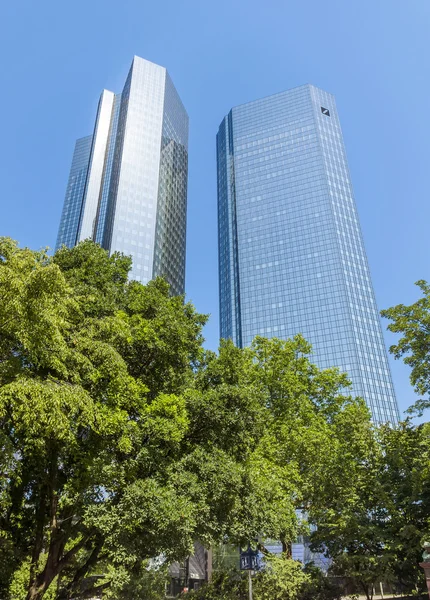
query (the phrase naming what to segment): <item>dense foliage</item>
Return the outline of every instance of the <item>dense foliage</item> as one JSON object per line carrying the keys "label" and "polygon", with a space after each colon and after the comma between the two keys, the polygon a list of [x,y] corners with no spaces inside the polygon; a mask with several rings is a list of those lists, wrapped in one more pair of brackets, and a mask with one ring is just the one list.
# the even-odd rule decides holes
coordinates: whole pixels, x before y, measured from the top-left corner
{"label": "dense foliage", "polygon": [[[272,555],[265,558],[265,569],[253,574],[252,578],[253,600],[341,600],[343,587],[322,573],[320,569],[311,565],[306,566],[303,570],[303,565],[283,555]],[[194,600],[248,600],[249,594],[248,572],[241,572],[233,568],[227,569],[223,568],[216,571],[213,576],[211,582],[205,585],[198,590],[184,594],[180,598]]]}
{"label": "dense foliage", "polygon": [[421,542],[426,533],[430,531],[430,423],[414,426],[408,420],[397,427],[382,426],[375,436],[375,442],[363,459],[360,470],[352,472],[350,491],[340,504],[327,496],[326,508],[313,514],[319,528],[311,535],[314,545],[320,550],[328,552],[333,560],[332,572],[355,581],[360,592],[371,599],[373,587],[378,589],[380,581],[392,584],[398,591],[409,592],[422,590],[425,584],[422,570],[419,566],[422,551]]}
{"label": "dense foliage", "polygon": [[[7,588],[11,572],[28,561],[29,598],[40,598],[55,578],[62,597],[74,596],[88,573],[108,574],[99,586],[108,587],[115,578],[115,566],[132,568],[138,561],[161,553],[186,552],[198,527],[199,513],[181,484],[182,470],[190,477],[201,456],[195,454],[196,447],[184,448],[181,443],[190,423],[184,393],[193,376],[193,367],[202,356],[200,331],[205,319],[180,298],[170,298],[165,282],[156,281],[146,287],[126,280],[131,261],[117,254],[109,258],[105,252],[91,243],[84,243],[73,250],[61,249],[52,260],[46,253],[20,250],[11,240],[0,240],[0,414],[2,454],[1,527],[2,585]],[[206,500],[201,493],[202,509]]]}
{"label": "dense foliage", "polygon": [[354,438],[356,428],[371,428],[365,404],[340,394],[348,380],[336,370],[319,371],[309,360],[310,346],[300,337],[287,341],[257,339],[251,348],[239,350],[230,342],[223,342],[218,355],[202,350],[201,329],[206,319],[180,297],[170,298],[167,285],[159,279],[146,286],[126,280],[131,261],[117,253],[110,257],[97,246],[87,241],[72,249],[61,248],[52,259],[45,253],[18,248],[10,239],[0,239],[0,433],[1,439],[0,538],[1,584],[4,593],[28,578],[27,599],[37,599],[56,588],[57,598],[85,598],[104,590],[106,594],[131,585],[143,562],[161,555],[167,560],[187,555],[195,538],[206,544],[226,538],[236,542],[260,535],[281,538],[287,552],[298,531],[295,509],[318,504],[321,491],[336,471],[344,445]]}
{"label": "dense foliage", "polygon": [[[258,600],[302,600],[301,590],[310,582],[310,576],[304,572],[301,564],[283,555],[272,555],[266,562],[265,569],[258,572],[252,577],[253,599]],[[234,570],[216,572],[210,583],[198,590],[182,596],[191,600],[248,600],[249,596],[248,587],[248,573],[241,572]]]}
{"label": "dense foliage", "polygon": [[[365,402],[345,395],[349,380],[336,369],[319,370],[311,361],[311,346],[300,336],[286,341],[256,338],[250,348],[238,349],[229,341],[222,342],[218,353],[203,351],[201,331],[206,319],[181,297],[170,297],[167,284],[160,278],[145,286],[127,279],[131,260],[119,254],[109,255],[90,241],[71,249],[62,248],[54,256],[21,248],[8,238],[0,238],[0,539],[0,595],[5,598],[77,600],[101,595],[107,598],[158,598],[163,592],[168,562],[186,557],[197,539],[207,546],[225,541],[236,545],[256,537],[282,540],[283,558],[267,557],[267,569],[255,578],[255,598],[306,598],[306,594],[336,594],[323,579],[305,573],[291,557],[291,544],[306,526],[297,521],[297,508],[307,513],[310,522],[319,524],[312,542],[333,556],[335,570],[350,575],[364,568],[366,589],[379,577],[395,578],[410,589],[417,581],[419,537],[429,522],[429,426],[373,429]],[[217,576],[200,594],[237,592],[235,599],[245,590],[242,578],[232,573]]]}
{"label": "dense foliage", "polygon": [[[369,435],[368,431],[355,439],[356,448],[353,452],[360,460],[349,465],[352,471],[340,473],[336,485],[339,493],[333,496],[328,488],[325,497],[325,508],[312,510],[312,520],[319,526],[312,536],[315,548],[329,553],[333,560],[332,572],[345,576],[355,581],[359,590],[371,599],[373,589],[378,587],[380,581],[388,582],[401,592],[416,593],[425,587],[423,572],[420,566],[423,539],[430,535],[430,422],[415,425],[409,417],[396,427],[385,425]],[[424,296],[410,306],[401,305],[382,311],[382,315],[391,320],[389,328],[393,333],[401,333],[400,340],[389,349],[396,358],[404,357],[404,362],[411,367],[411,382],[417,392],[424,395],[408,412],[422,416],[424,410],[430,406],[428,395],[430,388],[430,286],[425,282],[420,280],[418,284]]]}
{"label": "dense foliage", "polygon": [[430,390],[430,286],[425,280],[420,280],[416,284],[422,292],[423,296],[410,306],[400,304],[388,309],[381,311],[381,315],[392,321],[387,328],[392,332],[403,334],[398,343],[391,346],[390,351],[397,359],[403,357],[405,364],[411,367],[411,373],[410,380],[416,392],[425,397],[415,403],[410,412],[417,412],[421,415],[426,408],[430,408],[430,401],[428,397]]}

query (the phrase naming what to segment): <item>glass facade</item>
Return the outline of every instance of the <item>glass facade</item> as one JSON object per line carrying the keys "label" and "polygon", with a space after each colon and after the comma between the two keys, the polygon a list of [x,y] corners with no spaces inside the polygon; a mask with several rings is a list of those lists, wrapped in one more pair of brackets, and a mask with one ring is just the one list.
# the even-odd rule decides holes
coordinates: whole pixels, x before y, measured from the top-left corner
{"label": "glass facade", "polygon": [[154,271],[164,275],[175,290],[184,290],[185,276],[185,264],[182,258],[186,252],[186,228],[188,153],[187,140],[188,123],[179,97],[167,73],[165,102],[163,117],[158,199],[154,253]]}
{"label": "glass facade", "polygon": [[[75,229],[75,238],[67,244],[72,245],[83,239],[93,239],[111,252],[119,251],[132,256],[133,262],[130,277],[144,283],[158,275],[163,275],[170,284],[172,294],[184,294],[185,276],[185,240],[186,226],[188,151],[188,116],[165,68],[135,56],[121,95],[116,95],[106,90],[102,92],[89,156],[87,158],[87,173],[79,203],[78,225]],[[65,242],[59,237],[57,247]]]}
{"label": "glass facade", "polygon": [[99,202],[102,180],[104,172],[106,149],[107,146],[114,99],[114,93],[104,90],[100,98],[92,145],[88,172],[82,205],[81,212],[78,236],[78,242],[95,236],[95,228]]}
{"label": "glass facade", "polygon": [[72,248],[76,243],[83,200],[87,176],[92,143],[92,135],[76,140],[76,142],[66,191],[61,219],[56,244],[56,248],[65,245]]}
{"label": "glass facade", "polygon": [[106,221],[108,200],[111,180],[114,154],[116,144],[119,113],[121,105],[121,94],[117,94],[115,97],[112,112],[112,116],[110,126],[109,136],[107,145],[102,187],[96,220],[97,224],[95,235],[95,241],[101,245],[103,241],[103,236],[106,229]]}
{"label": "glass facade", "polygon": [[337,366],[348,373],[353,383],[353,392],[366,400],[376,422],[397,422],[399,415],[359,223],[334,96],[310,85],[306,85],[237,107],[221,122],[217,138],[219,251],[220,319],[221,338],[232,338],[239,347],[249,345],[255,335],[288,338],[300,333],[313,344],[313,360],[322,368]]}

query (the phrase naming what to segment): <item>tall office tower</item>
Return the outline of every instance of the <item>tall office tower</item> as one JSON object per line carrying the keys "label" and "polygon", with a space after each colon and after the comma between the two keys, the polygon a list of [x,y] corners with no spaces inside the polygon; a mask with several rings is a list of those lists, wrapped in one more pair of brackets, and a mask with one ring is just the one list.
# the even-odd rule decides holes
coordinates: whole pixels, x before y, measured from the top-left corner
{"label": "tall office tower", "polygon": [[366,400],[376,422],[397,421],[399,415],[357,214],[334,96],[311,85],[300,87],[233,108],[221,123],[217,137],[220,316],[221,338],[232,338],[239,347],[249,345],[255,335],[287,339],[301,332],[313,345],[313,360],[322,368],[337,366],[348,373],[353,383],[353,392]]}
{"label": "tall office tower", "polygon": [[70,247],[85,239],[89,238],[99,243],[110,252],[119,251],[132,256],[133,264],[130,277],[144,283],[158,275],[163,275],[170,284],[173,295],[184,293],[188,155],[188,117],[176,90],[165,68],[135,56],[121,95],[105,90],[101,93],[93,135],[77,140],[57,239],[56,248],[64,244]]}

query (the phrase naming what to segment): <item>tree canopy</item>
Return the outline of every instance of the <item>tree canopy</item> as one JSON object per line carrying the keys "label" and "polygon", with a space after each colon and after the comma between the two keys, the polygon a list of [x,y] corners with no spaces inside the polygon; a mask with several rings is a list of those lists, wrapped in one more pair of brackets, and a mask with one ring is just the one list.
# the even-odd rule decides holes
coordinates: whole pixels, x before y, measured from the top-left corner
{"label": "tree canopy", "polygon": [[[423,573],[419,566],[422,550],[422,541],[430,532],[430,423],[415,424],[408,418],[399,424],[383,425],[373,431],[368,430],[367,426],[351,440],[356,446],[353,455],[360,458],[349,463],[347,472],[340,472],[336,485],[338,492],[334,497],[327,489],[322,510],[317,506],[311,512],[311,520],[319,526],[312,535],[314,548],[328,553],[333,559],[332,572],[349,577],[356,581],[363,592],[370,598],[379,581],[391,583],[404,592],[418,592],[424,585]],[[424,409],[430,406],[428,395],[430,388],[430,287],[425,281],[416,282],[424,296],[409,307],[401,304],[382,311],[382,315],[392,321],[387,329],[402,336],[390,349],[395,358],[403,358],[405,363],[411,367],[411,382],[416,392],[425,396],[411,407],[408,412],[422,416]]]}
{"label": "tree canopy", "polygon": [[430,408],[430,401],[428,397],[430,390],[430,286],[425,280],[420,280],[415,284],[421,289],[423,296],[410,306],[400,304],[380,312],[382,316],[392,321],[387,327],[391,332],[402,334],[398,342],[390,347],[390,352],[398,359],[403,357],[404,363],[411,367],[410,381],[416,392],[421,395],[428,396],[417,401],[408,412],[418,412],[421,416],[426,408]]}
{"label": "tree canopy", "polygon": [[145,286],[127,279],[131,260],[117,253],[110,256],[94,243],[84,242],[72,249],[62,248],[51,258],[46,252],[23,249],[7,238],[0,238],[0,471],[0,589],[5,596],[18,585],[25,586],[26,600],[35,600],[55,594],[56,599],[89,598],[103,592],[105,597],[120,598],[126,589],[137,589],[132,580],[143,576],[148,559],[176,560],[189,554],[195,539],[207,545],[227,540],[235,544],[258,536],[281,539],[287,556],[301,526],[296,517],[297,508],[322,518],[327,498],[339,508],[346,499],[351,505],[358,494],[350,476],[362,481],[365,457],[373,447],[372,427],[365,401],[347,396],[348,378],[336,369],[319,370],[311,361],[311,346],[300,336],[290,340],[256,338],[250,348],[237,349],[230,340],[222,342],[218,353],[203,350],[202,328],[207,319],[181,297],[170,297],[167,284],[159,278]]}
{"label": "tree canopy", "polygon": [[312,520],[319,525],[310,538],[314,549],[328,553],[332,560],[331,572],[348,578],[356,583],[358,589],[370,599],[381,581],[392,585],[401,592],[418,592],[424,587],[423,573],[419,566],[422,551],[421,540],[430,530],[430,428],[429,423],[415,426],[408,420],[395,427],[387,424],[380,427],[375,433],[371,444],[363,455],[360,468],[352,471],[350,477],[350,492],[340,501],[329,496],[325,497],[325,508],[312,512]]}
{"label": "tree canopy", "polygon": [[193,377],[193,369],[202,356],[201,328],[206,319],[180,298],[169,298],[167,285],[159,279],[146,286],[126,281],[131,260],[116,254],[112,256],[88,241],[71,250],[63,248],[51,259],[45,251],[37,252],[19,248],[9,239],[0,240],[0,402],[2,487],[0,491],[1,559],[7,568],[1,574],[5,588],[15,568],[28,560],[29,598],[41,598],[55,579],[62,597],[90,594],[89,588],[82,592],[82,581],[88,573],[107,574],[100,587],[108,587],[116,567],[131,566],[146,558],[163,553],[167,556],[189,550],[200,516],[181,478],[181,468],[188,469],[187,477],[192,477],[197,462],[196,447],[185,450],[183,441],[190,422],[184,393]]}

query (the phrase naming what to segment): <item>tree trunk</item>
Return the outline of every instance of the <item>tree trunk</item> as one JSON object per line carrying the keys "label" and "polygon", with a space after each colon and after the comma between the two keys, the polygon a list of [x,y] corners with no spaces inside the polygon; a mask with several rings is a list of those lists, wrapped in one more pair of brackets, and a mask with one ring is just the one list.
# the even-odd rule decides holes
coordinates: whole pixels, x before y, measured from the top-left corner
{"label": "tree trunk", "polygon": [[84,579],[88,572],[91,567],[95,565],[97,561],[103,546],[103,539],[98,539],[89,557],[85,563],[80,567],[76,571],[74,576],[72,580],[67,587],[66,591],[66,595],[64,597],[70,600],[78,588],[80,583]]}
{"label": "tree trunk", "polygon": [[26,596],[26,600],[40,600],[42,599],[50,584],[51,584],[57,573],[54,572],[45,568],[43,572],[37,576],[31,585]]}
{"label": "tree trunk", "polygon": [[26,597],[26,600],[39,600],[43,597],[44,591],[38,590],[36,586],[36,584],[34,584],[30,589]]}
{"label": "tree trunk", "polygon": [[[60,556],[62,555],[66,541],[64,534],[59,528],[57,519],[58,499],[57,491],[58,461],[58,454],[57,449],[53,447],[50,454],[50,459],[48,469],[48,479],[47,484],[49,500],[50,522],[50,537],[48,554],[46,564],[42,572],[36,575],[36,566],[40,555],[42,540],[38,543],[37,536],[34,548],[30,573],[30,586],[27,595],[26,600],[38,600],[42,598],[51,583],[60,570],[59,568]],[[42,494],[42,499],[44,502],[45,498]],[[43,511],[44,506],[39,506]]]}
{"label": "tree trunk", "polygon": [[88,541],[88,537],[83,538],[71,549],[63,556],[63,552],[66,540],[64,536],[58,530],[51,533],[51,538],[47,560],[44,570],[40,573],[30,582],[30,586],[25,600],[41,600],[50,585],[56,576],[60,574],[65,567],[70,564],[71,560]]}
{"label": "tree trunk", "polygon": [[36,575],[38,561],[43,548],[45,519],[45,510],[46,494],[43,485],[39,485],[39,499],[36,511],[36,523],[35,540],[33,546],[30,568],[30,581],[33,581]]}
{"label": "tree trunk", "polygon": [[374,584],[371,584],[370,587],[370,591],[369,589],[369,585],[363,581],[360,581],[360,584],[365,594],[367,600],[373,600],[373,596]]}
{"label": "tree trunk", "polygon": [[282,547],[282,552],[286,555],[288,559],[291,559],[292,557],[292,544],[284,539],[281,539]]}

